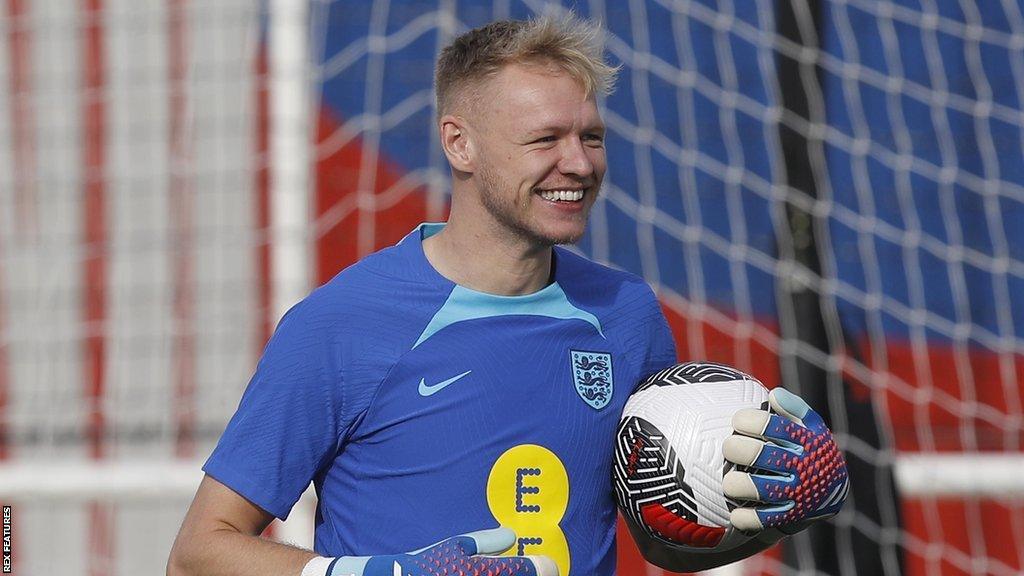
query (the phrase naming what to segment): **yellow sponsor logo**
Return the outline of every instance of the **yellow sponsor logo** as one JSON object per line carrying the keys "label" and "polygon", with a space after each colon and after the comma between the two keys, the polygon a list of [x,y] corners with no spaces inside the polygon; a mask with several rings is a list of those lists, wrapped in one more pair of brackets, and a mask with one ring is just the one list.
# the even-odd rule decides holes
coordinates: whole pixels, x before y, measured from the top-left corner
{"label": "yellow sponsor logo", "polygon": [[500,524],[515,531],[518,542],[504,555],[544,555],[550,557],[558,566],[560,575],[568,576],[571,562],[567,540],[559,525],[567,509],[569,496],[568,476],[564,465],[552,451],[539,445],[526,444],[513,447],[501,455],[493,465],[487,482],[487,499],[491,512]]}

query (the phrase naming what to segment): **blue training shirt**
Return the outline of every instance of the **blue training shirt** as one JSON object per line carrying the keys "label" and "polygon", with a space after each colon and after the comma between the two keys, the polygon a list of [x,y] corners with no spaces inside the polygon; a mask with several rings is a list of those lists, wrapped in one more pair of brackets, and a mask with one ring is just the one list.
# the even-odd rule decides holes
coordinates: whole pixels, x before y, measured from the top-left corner
{"label": "blue training shirt", "polygon": [[615,509],[611,479],[614,435],[624,403],[642,377],[676,362],[675,348],[665,319],[650,287],[639,277],[604,267],[556,246],[554,250],[554,282],[534,294],[508,297],[485,294],[456,285],[436,272],[424,255],[421,242],[444,225],[423,224],[394,246],[369,256],[345,270],[291,309],[280,322],[234,415],[203,470],[275,517],[284,518],[312,480],[318,495],[314,549],[323,556],[395,554],[420,548],[459,533],[504,525],[516,531],[519,541],[510,553],[551,555],[564,575],[610,575],[615,572]]}

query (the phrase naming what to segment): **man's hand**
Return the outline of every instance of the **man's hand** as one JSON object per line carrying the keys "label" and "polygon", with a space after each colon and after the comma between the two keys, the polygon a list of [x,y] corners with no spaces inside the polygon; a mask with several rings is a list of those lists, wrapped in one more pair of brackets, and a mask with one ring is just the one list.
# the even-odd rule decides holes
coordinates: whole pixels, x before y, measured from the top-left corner
{"label": "man's hand", "polygon": [[740,530],[751,532],[774,528],[785,534],[794,534],[814,521],[836,515],[841,508],[849,491],[849,480],[845,461],[823,419],[799,397],[781,388],[775,388],[769,395],[770,410],[741,409],[733,417],[732,424],[736,433],[725,440],[722,451],[727,460],[743,468],[728,472],[722,482],[726,497],[765,505],[738,507],[731,512],[730,522]]}
{"label": "man's hand", "polygon": [[364,557],[344,557],[332,560],[327,571],[327,576],[431,576],[441,574],[452,576],[469,576],[481,574],[492,576],[558,576],[558,568],[551,559],[543,556],[499,557],[487,555],[501,553],[514,545],[516,537],[514,533],[505,527],[455,536],[423,549],[405,554]]}

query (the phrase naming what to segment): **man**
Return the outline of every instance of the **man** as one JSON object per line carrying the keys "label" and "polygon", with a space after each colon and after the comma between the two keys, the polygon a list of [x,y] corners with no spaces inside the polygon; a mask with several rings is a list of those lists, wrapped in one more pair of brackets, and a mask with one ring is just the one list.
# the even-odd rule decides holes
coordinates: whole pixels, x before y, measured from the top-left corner
{"label": "man", "polygon": [[[450,216],[446,225],[421,225],[395,246],[369,256],[312,293],[282,319],[233,418],[204,468],[206,473],[170,556],[168,574],[238,575],[547,574],[613,575],[616,509],[610,479],[612,440],[624,402],[642,377],[675,363],[674,343],[653,292],[641,279],[597,265],[556,246],[580,239],[605,173],[604,127],[596,103],[596,94],[610,90],[615,70],[603,62],[597,28],[570,18],[494,23],[457,38],[441,55],[436,72],[439,134],[453,174]],[[319,495],[314,553],[257,538],[273,517],[284,518],[311,480]],[[482,556],[509,548],[515,556],[496,559]],[[449,537],[501,525],[506,528]]]}

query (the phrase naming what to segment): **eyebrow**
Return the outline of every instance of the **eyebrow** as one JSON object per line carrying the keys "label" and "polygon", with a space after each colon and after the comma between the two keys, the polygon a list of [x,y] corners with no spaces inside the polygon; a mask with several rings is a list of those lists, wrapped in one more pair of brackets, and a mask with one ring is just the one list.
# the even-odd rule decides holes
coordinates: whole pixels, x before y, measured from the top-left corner
{"label": "eyebrow", "polygon": [[[537,128],[530,129],[524,132],[524,136],[532,136],[553,133],[560,133],[566,131],[564,126],[562,125],[551,124]],[[605,124],[601,123],[586,127],[582,131],[587,132],[596,131],[605,132],[607,128]]]}

